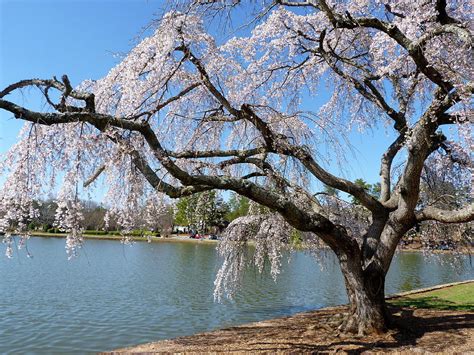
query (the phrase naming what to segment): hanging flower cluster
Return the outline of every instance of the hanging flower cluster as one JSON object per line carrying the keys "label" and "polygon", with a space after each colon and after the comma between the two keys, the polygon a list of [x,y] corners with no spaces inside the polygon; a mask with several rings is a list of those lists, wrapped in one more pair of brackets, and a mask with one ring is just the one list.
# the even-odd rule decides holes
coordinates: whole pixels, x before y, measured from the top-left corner
{"label": "hanging flower cluster", "polygon": [[69,201],[59,200],[55,218],[56,222],[55,223],[59,230],[67,234],[66,237],[66,251],[69,259],[77,256],[80,248],[82,247],[83,241],[83,230],[82,223],[84,219],[82,212],[82,207],[80,202],[76,200]]}
{"label": "hanging flower cluster", "polygon": [[[279,214],[271,213],[265,214],[249,215],[235,219],[226,229],[223,238],[218,246],[218,253],[223,260],[222,265],[217,274],[215,282],[214,298],[220,302],[224,295],[231,299],[239,289],[243,278],[243,274],[248,263],[255,265],[260,273],[263,272],[267,259],[270,264],[270,272],[275,281],[280,272],[282,253],[282,249],[288,246],[289,237],[292,229],[284,219]],[[248,242],[254,243],[255,249],[252,258],[249,258]]]}

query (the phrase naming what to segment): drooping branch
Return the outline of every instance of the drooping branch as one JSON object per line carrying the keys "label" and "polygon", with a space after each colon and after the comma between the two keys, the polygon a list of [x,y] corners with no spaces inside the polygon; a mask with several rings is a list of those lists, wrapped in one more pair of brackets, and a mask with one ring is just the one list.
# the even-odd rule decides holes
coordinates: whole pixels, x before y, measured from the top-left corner
{"label": "drooping branch", "polygon": [[151,149],[160,162],[170,174],[186,186],[194,186],[198,185],[207,186],[217,189],[230,190],[236,192],[278,212],[292,225],[296,228],[303,231],[311,231],[318,234],[329,246],[335,250],[341,248],[347,250],[352,250],[357,245],[355,241],[347,235],[345,231],[331,222],[321,214],[304,211],[289,199],[277,193],[246,180],[237,178],[205,175],[191,175],[181,169],[169,158],[149,125],[143,125],[139,131],[143,136]]}
{"label": "drooping branch", "polygon": [[260,118],[249,106],[245,105],[242,110],[247,116],[249,121],[253,123],[256,128],[260,131],[267,145],[273,148],[273,152],[288,155],[297,159],[318,179],[327,185],[350,194],[360,200],[363,205],[371,211],[378,210],[382,210],[383,206],[364,189],[358,185],[329,173],[318,164],[310,153],[302,147],[293,145],[290,143],[287,137],[273,133],[269,125]]}
{"label": "drooping branch", "polygon": [[250,105],[243,104],[240,110],[232,107],[228,101],[218,89],[213,85],[205,68],[198,58],[191,53],[184,45],[180,50],[184,51],[201,74],[205,85],[213,96],[233,115],[241,119],[249,121],[260,133],[265,143],[267,151],[280,154],[291,156],[297,159],[317,178],[321,181],[330,186],[355,196],[366,207],[372,211],[385,209],[380,202],[379,202],[364,189],[356,184],[344,179],[335,176],[327,172],[317,163],[309,152],[301,147],[291,144],[288,138],[284,135],[275,133],[268,124],[260,117],[255,112]]}
{"label": "drooping branch", "polygon": [[395,128],[400,131],[406,127],[406,121],[404,115],[398,112],[388,104],[384,97],[372,82],[372,78],[366,77],[361,81],[345,72],[337,65],[337,61],[332,58],[334,55],[324,49],[324,40],[326,35],[326,31],[322,31],[320,35],[318,48],[312,52],[321,55],[334,72],[340,77],[348,82],[366,99],[370,101],[387,114],[395,123]]}
{"label": "drooping branch", "polygon": [[338,13],[327,4],[325,0],[318,0],[318,7],[324,12],[335,28],[352,29],[361,27],[374,29],[383,32],[395,41],[406,50],[417,66],[420,71],[434,83],[441,87],[445,92],[449,92],[453,88],[453,84],[446,80],[436,68],[431,65],[423,52],[423,48],[419,46],[417,42],[411,41],[397,26],[392,23],[386,22],[374,17],[354,17],[348,14],[344,15]]}
{"label": "drooping branch", "polygon": [[[133,163],[154,189],[174,198],[188,195],[198,192],[213,189],[222,189],[234,191],[278,212],[293,226],[303,231],[310,231],[319,234],[327,244],[335,250],[342,249],[353,250],[355,241],[342,229],[336,226],[326,218],[315,212],[304,211],[288,198],[270,190],[253,183],[247,179],[233,178],[226,176],[192,175],[177,166],[162,147],[155,134],[147,122],[137,122],[122,118],[96,113],[40,113],[21,107],[6,100],[0,99],[0,108],[10,111],[17,117],[30,122],[45,125],[53,125],[77,122],[87,122],[103,132],[109,127],[114,127],[136,132],[141,134],[156,157],[169,174],[180,181],[184,185],[180,187],[175,187],[160,179],[146,161],[136,149],[126,149]],[[126,141],[119,136],[107,133],[108,137],[117,144],[127,145]]]}

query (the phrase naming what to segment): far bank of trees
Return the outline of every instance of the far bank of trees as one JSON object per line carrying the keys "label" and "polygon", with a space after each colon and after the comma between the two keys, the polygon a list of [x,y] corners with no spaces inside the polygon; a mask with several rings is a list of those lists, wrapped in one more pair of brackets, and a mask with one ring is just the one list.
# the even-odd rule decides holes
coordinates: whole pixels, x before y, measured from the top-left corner
{"label": "far bank of trees", "polygon": [[[154,210],[148,206],[143,206],[142,211],[136,212],[139,217],[134,226],[133,234],[137,235],[147,232],[166,234],[171,234],[177,225],[195,230],[201,233],[221,233],[228,224],[237,218],[248,215],[252,202],[247,198],[232,193],[227,202],[217,191],[209,191],[178,199],[169,203],[168,207]],[[110,209],[94,201],[82,201],[83,209],[83,227],[86,233],[101,234],[119,234],[122,227],[117,219],[111,214],[106,218]],[[28,225],[28,230],[54,233],[61,233],[59,227],[55,225],[55,217],[58,209],[58,205],[53,198],[43,201],[37,201],[34,206],[38,211],[37,215]]]}
{"label": "far bank of trees", "polygon": [[227,226],[231,222],[237,218],[248,215],[251,203],[248,198],[235,194],[231,194],[229,199],[226,202],[221,195],[215,191],[207,191],[187,197],[180,198],[176,204],[174,216],[174,225],[185,227],[189,230],[193,230],[202,233],[221,233]]}
{"label": "far bank of trees", "polygon": [[[55,218],[58,208],[58,204],[52,199],[36,202],[36,207],[38,211],[38,216],[32,220],[32,221],[29,225],[29,230],[36,230],[46,232],[59,232],[58,228],[55,224]],[[83,213],[84,219],[84,230],[95,230],[97,231],[104,230],[105,226],[104,222],[104,218],[107,212],[107,209],[94,201],[83,201],[84,209]],[[112,229],[118,229],[116,223],[112,223]]]}
{"label": "far bank of trees", "polygon": [[[120,235],[123,228],[110,209],[94,201],[80,201],[83,207],[82,216],[84,233],[101,235],[106,234],[113,234]],[[173,227],[173,210],[171,206],[150,211],[150,206],[144,206],[135,214],[138,216],[131,234],[134,235],[142,235],[145,233],[165,233],[170,234]],[[37,215],[28,225],[29,231],[36,231],[52,233],[60,233],[62,232],[55,222],[56,216],[58,212],[58,205],[54,199],[47,199],[49,200],[35,202],[35,208],[37,211]]]}
{"label": "far bank of trees", "polygon": [[[264,213],[268,210],[245,197],[232,193],[226,201],[218,191],[207,191],[176,200],[165,208],[160,208],[155,211],[146,206],[136,214],[140,216],[131,234],[136,236],[151,233],[169,235],[179,226],[201,233],[222,233],[229,223],[240,217]],[[407,232],[401,242],[402,246],[430,249],[457,249],[474,246],[474,230],[473,223],[455,224],[444,224],[433,221],[423,221]],[[466,187],[458,184],[444,171],[426,166],[423,171],[421,189],[420,209],[430,206],[447,210],[455,210],[472,199]],[[339,191],[325,185],[322,192],[315,194],[327,218],[337,221],[341,224],[350,226],[350,232],[354,235],[361,235],[371,222],[371,213],[354,198],[348,199],[339,195]],[[115,217],[105,218],[109,210],[95,201],[82,201],[85,233],[98,234],[120,234],[121,226]],[[38,215],[28,225],[28,230],[55,233],[61,232],[55,222],[58,205],[53,199],[43,201],[36,201]],[[372,184],[359,177],[354,182],[377,199],[380,195],[380,183]],[[298,242],[302,238],[296,229],[291,238],[292,242]],[[104,220],[108,220],[107,226]]]}

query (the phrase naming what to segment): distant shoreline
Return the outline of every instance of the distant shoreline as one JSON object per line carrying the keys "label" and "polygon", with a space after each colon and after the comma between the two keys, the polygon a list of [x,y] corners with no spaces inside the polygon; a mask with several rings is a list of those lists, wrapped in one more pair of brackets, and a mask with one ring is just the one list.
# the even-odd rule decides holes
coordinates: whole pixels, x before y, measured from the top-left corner
{"label": "distant shoreline", "polygon": [[[136,242],[148,242],[152,243],[171,242],[207,243],[214,244],[219,243],[219,240],[202,239],[195,239],[191,238],[186,234],[172,234],[167,237],[157,237],[153,236],[147,237],[132,236],[131,239]],[[405,246],[403,247],[398,247],[397,252],[416,252],[420,253],[425,251],[437,254],[451,254],[455,253],[464,254],[474,254],[474,248],[464,248],[461,250],[425,250],[421,248],[410,248]],[[123,236],[117,235],[105,235],[83,234],[83,239],[94,240],[106,240],[121,241]],[[33,237],[58,238],[65,238],[67,234],[63,233],[34,232],[30,234]],[[295,249],[304,249],[304,247],[298,247]],[[254,244],[250,240],[249,245]]]}
{"label": "distant shoreline", "polygon": [[[190,238],[186,235],[171,234],[169,237],[157,237],[153,236],[147,237],[132,236],[131,239],[137,242],[148,242],[152,243],[167,242],[181,242],[204,243],[217,243],[219,240],[201,239],[196,239]],[[123,236],[117,235],[103,235],[83,234],[83,239],[94,240],[108,240],[121,241]],[[57,238],[65,238],[67,234],[63,233],[32,232],[30,236],[34,237]]]}

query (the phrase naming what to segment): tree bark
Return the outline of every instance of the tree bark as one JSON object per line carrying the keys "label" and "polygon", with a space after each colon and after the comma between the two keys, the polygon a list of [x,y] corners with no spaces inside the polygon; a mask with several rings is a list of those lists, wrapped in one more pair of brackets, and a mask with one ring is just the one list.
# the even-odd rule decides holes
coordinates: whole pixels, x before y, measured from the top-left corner
{"label": "tree bark", "polygon": [[386,308],[384,286],[385,288],[385,273],[382,267],[373,262],[363,270],[361,259],[353,256],[349,257],[341,256],[340,261],[341,269],[343,274],[349,300],[349,313],[339,329],[344,332],[355,333],[362,335],[385,332],[388,328],[389,316]]}

